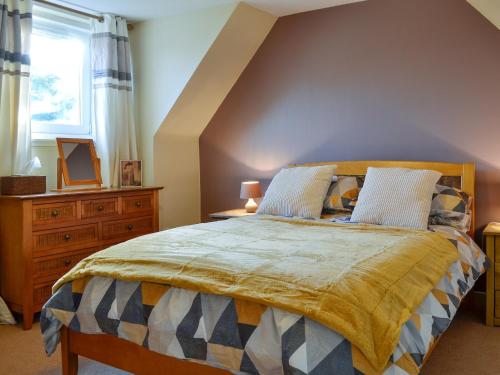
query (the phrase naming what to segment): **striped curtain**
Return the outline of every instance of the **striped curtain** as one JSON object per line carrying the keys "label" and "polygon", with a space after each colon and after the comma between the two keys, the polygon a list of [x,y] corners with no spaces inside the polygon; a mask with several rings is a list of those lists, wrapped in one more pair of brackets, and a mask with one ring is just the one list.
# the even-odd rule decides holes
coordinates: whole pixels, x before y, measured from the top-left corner
{"label": "striped curtain", "polygon": [[31,130],[29,104],[30,73],[30,55],[29,57],[32,26],[32,0],[0,0],[0,175],[7,175],[20,173],[25,165],[31,158]]}
{"label": "striped curtain", "polygon": [[96,128],[96,144],[101,163],[102,175],[104,184],[118,187],[119,177],[119,160],[137,159],[137,145],[134,115],[134,107],[132,90],[131,59],[126,21],[122,18],[109,15],[104,15],[104,22],[94,21],[92,28],[92,59],[93,89],[93,117]]}

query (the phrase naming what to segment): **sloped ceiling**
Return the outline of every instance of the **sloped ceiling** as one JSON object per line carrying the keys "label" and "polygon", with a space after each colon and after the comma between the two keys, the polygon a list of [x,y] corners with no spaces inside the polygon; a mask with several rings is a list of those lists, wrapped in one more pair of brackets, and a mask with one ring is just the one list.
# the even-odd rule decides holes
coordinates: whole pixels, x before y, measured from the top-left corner
{"label": "sloped ceiling", "polygon": [[[92,11],[99,13],[111,13],[123,16],[132,21],[141,21],[168,16],[185,12],[198,10],[214,6],[225,4],[237,3],[237,0],[141,0],[143,1],[132,0],[50,0],[56,3],[79,8],[83,10]],[[362,1],[366,0],[246,0],[241,1],[256,8],[267,12],[275,16],[282,16],[307,11]]]}
{"label": "sloped ceiling", "polygon": [[[129,21],[136,22],[167,16],[190,11],[198,10],[222,4],[229,4],[239,2],[235,0],[145,0],[141,1],[133,0],[52,0],[53,2],[97,13],[111,13],[120,15],[126,17]],[[265,11],[277,17],[318,9],[326,8],[339,5],[358,2],[367,0],[244,0],[244,2],[254,7]],[[496,26],[500,30],[500,0],[466,0]]]}
{"label": "sloped ceiling", "polygon": [[500,30],[500,0],[466,0],[474,7],[485,17],[491,22]]}

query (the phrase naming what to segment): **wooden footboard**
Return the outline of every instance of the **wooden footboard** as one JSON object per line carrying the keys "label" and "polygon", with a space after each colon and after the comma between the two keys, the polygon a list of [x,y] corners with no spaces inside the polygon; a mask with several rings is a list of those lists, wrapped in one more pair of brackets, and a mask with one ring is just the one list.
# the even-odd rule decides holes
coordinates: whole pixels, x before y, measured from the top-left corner
{"label": "wooden footboard", "polygon": [[[131,342],[106,334],[93,335],[80,333],[63,326],[61,330],[62,375],[78,375],[78,355],[139,375],[155,375],[159,374],[180,375],[231,375],[231,373],[225,370],[171,357],[154,352]],[[432,345],[424,360],[424,367],[427,362],[433,350],[439,342],[440,336]]]}
{"label": "wooden footboard", "polygon": [[154,352],[131,342],[106,334],[93,335],[80,333],[63,327],[61,331],[61,341],[62,369],[63,375],[76,375],[78,371],[78,355],[139,375],[175,374],[184,375],[231,375],[228,371],[213,367],[171,357]]}

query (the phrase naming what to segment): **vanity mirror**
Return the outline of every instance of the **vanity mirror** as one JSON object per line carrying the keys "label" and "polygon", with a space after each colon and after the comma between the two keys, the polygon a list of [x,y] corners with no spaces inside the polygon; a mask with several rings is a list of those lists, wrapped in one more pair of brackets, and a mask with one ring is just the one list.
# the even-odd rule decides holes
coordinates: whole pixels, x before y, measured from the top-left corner
{"label": "vanity mirror", "polygon": [[94,188],[100,189],[102,184],[102,180],[100,168],[100,161],[97,157],[94,145],[93,140],[89,139],[56,138],[59,157],[58,160],[57,183],[57,189],[60,190],[63,188],[63,178],[65,186],[79,186],[94,185]]}

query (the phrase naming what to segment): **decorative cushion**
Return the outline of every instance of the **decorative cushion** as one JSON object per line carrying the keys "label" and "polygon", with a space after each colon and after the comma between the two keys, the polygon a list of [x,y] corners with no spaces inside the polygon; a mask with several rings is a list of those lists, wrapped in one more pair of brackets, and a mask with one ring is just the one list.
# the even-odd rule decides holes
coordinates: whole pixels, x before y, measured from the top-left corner
{"label": "decorative cushion", "polygon": [[308,167],[298,167],[283,169],[276,174],[267,190],[263,199],[257,211],[258,214],[263,214],[276,215],[290,217],[294,216],[308,218],[319,218],[321,214],[324,199],[336,168],[335,164],[326,166]]}
{"label": "decorative cushion", "polygon": [[469,213],[472,201],[471,197],[466,193],[459,189],[442,185],[436,184],[435,189],[433,195],[431,209],[431,214],[435,212],[440,210],[451,211],[465,214]]}
{"label": "decorative cushion", "polygon": [[365,223],[387,225],[385,226],[407,227],[419,229],[427,229],[433,193],[435,186],[442,173],[430,170],[419,170],[403,168],[374,168],[370,167],[367,172],[364,184],[359,194],[358,200],[352,214],[351,221]]}
{"label": "decorative cushion", "polygon": [[472,202],[472,198],[466,193],[459,189],[437,184],[434,191],[433,196],[430,214],[429,223],[436,225],[445,225],[452,226],[460,230],[466,231],[470,230],[471,220],[470,209]]}
{"label": "decorative cushion", "polygon": [[331,184],[324,202],[324,209],[328,210],[343,211],[352,211],[358,198],[359,192],[363,186],[364,176],[338,176],[337,180]]}

